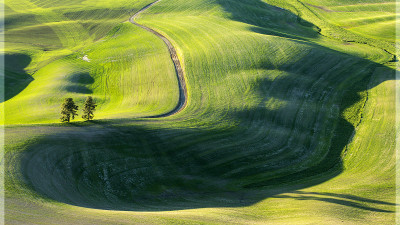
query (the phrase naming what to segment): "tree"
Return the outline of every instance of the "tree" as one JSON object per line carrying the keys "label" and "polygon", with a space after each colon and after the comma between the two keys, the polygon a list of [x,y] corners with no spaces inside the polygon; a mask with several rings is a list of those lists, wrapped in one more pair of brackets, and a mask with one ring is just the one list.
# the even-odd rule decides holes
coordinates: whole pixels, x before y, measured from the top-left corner
{"label": "tree", "polygon": [[94,112],[97,105],[96,105],[91,96],[88,96],[86,99],[85,104],[84,102],[83,113],[82,118],[87,121],[93,119],[94,115],[93,112]]}
{"label": "tree", "polygon": [[78,114],[77,115],[78,106],[76,106],[72,98],[66,98],[64,101],[64,102],[61,107],[61,122],[70,122],[70,118],[74,119]]}

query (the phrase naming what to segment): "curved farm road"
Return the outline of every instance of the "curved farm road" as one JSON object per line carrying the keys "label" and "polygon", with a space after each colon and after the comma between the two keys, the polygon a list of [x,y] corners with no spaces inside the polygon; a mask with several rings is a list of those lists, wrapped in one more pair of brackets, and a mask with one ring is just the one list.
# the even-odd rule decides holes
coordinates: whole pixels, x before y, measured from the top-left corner
{"label": "curved farm road", "polygon": [[145,117],[148,118],[155,118],[166,117],[177,113],[183,109],[184,109],[187,103],[187,99],[188,97],[186,84],[182,67],[178,57],[175,49],[171,43],[165,36],[150,28],[135,22],[135,19],[139,14],[153,5],[157,3],[162,0],[158,0],[146,6],[130,17],[129,21],[133,24],[142,28],[154,34],[161,39],[162,39],[167,46],[170,53],[171,58],[174,64],[174,65],[178,80],[179,92],[179,98],[178,103],[174,109],[173,109],[169,112],[159,115]]}

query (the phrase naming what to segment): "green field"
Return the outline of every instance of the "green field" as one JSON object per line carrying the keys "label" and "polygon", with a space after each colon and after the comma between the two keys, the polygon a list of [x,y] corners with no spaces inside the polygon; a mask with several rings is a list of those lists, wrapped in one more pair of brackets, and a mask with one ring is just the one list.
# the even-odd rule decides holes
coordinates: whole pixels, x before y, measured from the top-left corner
{"label": "green field", "polygon": [[[131,15],[154,1],[150,0],[97,1],[93,0],[52,1],[36,0],[5,0],[5,101],[0,105],[6,109],[3,121],[5,128],[5,223],[13,224],[395,224],[396,199],[396,128],[395,107],[396,81],[395,5],[393,1],[371,0],[358,4],[349,1],[291,0],[161,0],[136,17],[136,22],[151,28],[163,35],[173,44],[183,66],[188,94],[186,107],[178,113],[163,117],[156,117],[172,111],[179,102],[179,88],[174,66],[167,48],[161,38],[127,21]],[[59,122],[60,106],[64,98],[73,97],[81,109],[86,96],[93,96],[98,105],[94,122],[84,122],[80,117],[69,124]]]}

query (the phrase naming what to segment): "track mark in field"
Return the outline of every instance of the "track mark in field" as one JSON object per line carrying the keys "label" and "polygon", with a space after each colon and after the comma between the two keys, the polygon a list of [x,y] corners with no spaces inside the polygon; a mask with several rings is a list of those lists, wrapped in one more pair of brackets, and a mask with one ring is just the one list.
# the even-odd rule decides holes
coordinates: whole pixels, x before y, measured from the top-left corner
{"label": "track mark in field", "polygon": [[162,0],[158,0],[146,6],[130,17],[129,21],[133,24],[142,28],[154,34],[161,39],[162,39],[167,46],[177,74],[179,90],[179,98],[178,103],[174,109],[173,109],[169,112],[159,115],[145,117],[148,118],[155,118],[166,117],[177,113],[184,109],[187,103],[187,89],[185,80],[183,70],[175,49],[171,43],[165,36],[150,28],[135,22],[135,19],[139,14],[147,9]]}
{"label": "track mark in field", "polygon": [[305,4],[315,8],[317,8],[329,13],[334,12],[351,12],[349,11],[338,11],[332,10],[324,6],[320,6],[314,5],[307,3],[305,3]]}

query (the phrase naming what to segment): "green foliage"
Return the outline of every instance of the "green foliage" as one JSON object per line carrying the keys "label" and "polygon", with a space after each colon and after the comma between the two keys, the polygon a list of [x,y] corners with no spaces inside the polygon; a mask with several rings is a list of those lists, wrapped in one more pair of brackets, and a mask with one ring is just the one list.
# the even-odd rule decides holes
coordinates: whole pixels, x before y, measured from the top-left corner
{"label": "green foliage", "polygon": [[64,102],[61,107],[61,119],[60,117],[61,122],[70,122],[71,117],[73,120],[78,114],[77,115],[78,106],[76,105],[75,104],[72,98],[66,98]]}
{"label": "green foliage", "polygon": [[94,112],[97,105],[95,103],[92,97],[90,96],[88,96],[85,101],[83,108],[83,113],[82,118],[85,120],[92,120],[94,116]]}

